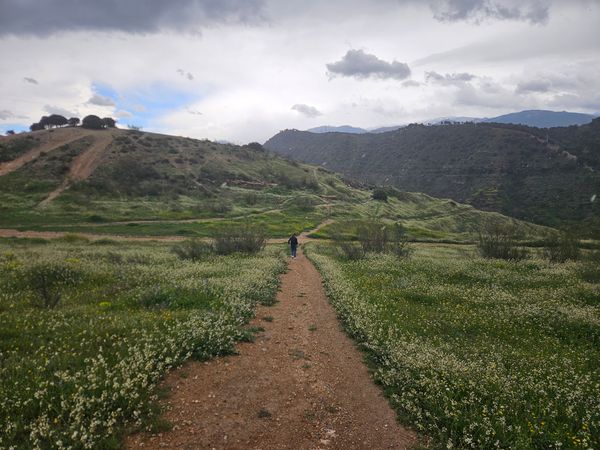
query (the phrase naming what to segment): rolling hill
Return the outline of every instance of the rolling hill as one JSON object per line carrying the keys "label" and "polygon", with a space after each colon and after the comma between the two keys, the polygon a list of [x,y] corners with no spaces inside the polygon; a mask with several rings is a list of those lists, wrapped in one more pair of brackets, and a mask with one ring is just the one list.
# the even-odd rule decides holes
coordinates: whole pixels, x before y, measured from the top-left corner
{"label": "rolling hill", "polygon": [[[285,236],[294,231],[313,228],[328,218],[341,221],[369,218],[403,222],[412,238],[429,240],[472,239],[482,220],[488,217],[507,222],[514,220],[495,214],[478,211],[471,206],[434,198],[424,194],[402,192],[391,188],[387,202],[373,201],[372,191],[356,183],[349,183],[325,168],[296,162],[267,151],[258,143],[242,146],[129,130],[87,130],[80,128],[61,128],[17,135],[0,140],[0,226],[5,229],[147,236],[209,236],[222,226],[247,221],[259,224],[273,237]],[[526,234],[539,236],[545,232],[542,228],[519,222]]]}
{"label": "rolling hill", "polygon": [[443,197],[471,204],[477,208],[501,213],[544,225],[577,227],[585,234],[598,236],[600,232],[600,207],[595,196],[600,192],[600,119],[596,119],[590,124],[578,127],[543,129],[514,125],[473,123],[438,126],[413,125],[390,132],[375,134],[314,133],[288,130],[279,133],[265,143],[265,147],[280,154],[325,167],[366,183],[394,186],[401,190],[423,192],[436,197]]}

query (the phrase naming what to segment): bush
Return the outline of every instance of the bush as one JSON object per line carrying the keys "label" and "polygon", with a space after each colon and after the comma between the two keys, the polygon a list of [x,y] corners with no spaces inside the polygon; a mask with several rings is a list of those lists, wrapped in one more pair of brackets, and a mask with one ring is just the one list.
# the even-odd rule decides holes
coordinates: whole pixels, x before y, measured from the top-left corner
{"label": "bush", "polygon": [[584,259],[582,264],[579,270],[579,274],[581,278],[585,281],[589,283],[600,283],[600,250],[595,250],[587,255]]}
{"label": "bush", "polygon": [[215,250],[217,254],[225,255],[239,252],[252,254],[257,253],[263,249],[266,244],[266,235],[260,226],[254,226],[246,223],[242,225],[235,225],[221,229],[215,237]]}
{"label": "bush", "polygon": [[572,234],[567,232],[559,232],[561,233],[549,235],[544,244],[544,256],[553,263],[563,263],[569,260],[578,260],[580,256],[579,240]]}
{"label": "bush", "polygon": [[376,189],[373,191],[372,198],[375,200],[382,201],[386,202],[388,197],[388,196],[387,192],[383,189]]}
{"label": "bush", "polygon": [[196,261],[204,259],[214,253],[214,248],[212,244],[195,239],[191,239],[183,242],[172,247],[172,252],[177,255],[180,259]]}
{"label": "bush", "polygon": [[518,246],[518,230],[514,225],[506,223],[495,222],[490,220],[485,222],[482,226],[479,233],[479,238],[477,246],[481,255],[486,258],[494,258],[508,260],[521,260],[527,257],[527,250]]}
{"label": "bush", "polygon": [[360,223],[357,229],[357,236],[358,244],[347,241],[339,234],[334,235],[333,239],[336,243],[341,255],[344,259],[355,260],[363,258],[368,253],[390,253],[400,258],[409,257],[412,251],[409,244],[405,229],[401,224],[397,223],[390,227],[382,222],[374,221]]}
{"label": "bush", "polygon": [[36,263],[24,271],[23,276],[24,284],[32,290],[35,294],[33,302],[35,306],[51,309],[57,306],[60,301],[63,289],[69,286],[76,284],[79,279],[79,273],[75,271],[68,266],[60,263],[52,262]]}

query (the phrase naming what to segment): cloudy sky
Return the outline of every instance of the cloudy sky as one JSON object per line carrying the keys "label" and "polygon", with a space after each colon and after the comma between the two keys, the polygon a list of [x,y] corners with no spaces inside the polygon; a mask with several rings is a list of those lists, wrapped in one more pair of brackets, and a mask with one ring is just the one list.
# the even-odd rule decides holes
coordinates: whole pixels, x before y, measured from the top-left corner
{"label": "cloudy sky", "polygon": [[387,126],[449,116],[489,117],[525,109],[545,109],[600,113],[600,0],[89,0],[0,0],[0,131],[25,129],[43,115],[52,113],[82,117],[88,114],[117,117],[119,126],[135,125],[149,131],[243,143],[265,140],[282,129],[347,124],[363,127]]}

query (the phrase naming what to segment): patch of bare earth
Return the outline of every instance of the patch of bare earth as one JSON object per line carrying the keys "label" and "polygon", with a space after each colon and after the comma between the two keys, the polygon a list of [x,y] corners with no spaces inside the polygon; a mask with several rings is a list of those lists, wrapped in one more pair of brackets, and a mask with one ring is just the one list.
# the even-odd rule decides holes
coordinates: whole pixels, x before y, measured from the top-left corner
{"label": "patch of bare earth", "polygon": [[94,132],[78,127],[55,130],[40,131],[31,134],[40,140],[40,145],[15,159],[4,163],[0,163],[0,176],[6,175],[18,169],[27,163],[36,159],[43,153],[46,153],[89,135]]}
{"label": "patch of bare earth", "polygon": [[100,133],[93,134],[94,141],[92,145],[74,159],[70,167],[68,175],[63,181],[60,186],[50,193],[47,198],[40,203],[40,206],[45,206],[57,197],[72,185],[88,178],[98,166],[105,151],[113,141],[113,135],[110,131],[104,131]]}
{"label": "patch of bare earth", "polygon": [[290,262],[289,271],[283,277],[277,305],[270,307],[259,307],[252,325],[265,327],[254,343],[238,344],[239,355],[216,359],[205,363],[191,362],[170,374],[165,382],[172,392],[165,404],[165,417],[173,426],[171,431],[158,434],[139,434],[126,438],[126,448],[175,449],[364,449],[407,448],[416,442],[414,434],[397,424],[395,414],[380,391],[371,380],[362,355],[340,328],[335,313],[326,298],[319,273],[303,254]]}

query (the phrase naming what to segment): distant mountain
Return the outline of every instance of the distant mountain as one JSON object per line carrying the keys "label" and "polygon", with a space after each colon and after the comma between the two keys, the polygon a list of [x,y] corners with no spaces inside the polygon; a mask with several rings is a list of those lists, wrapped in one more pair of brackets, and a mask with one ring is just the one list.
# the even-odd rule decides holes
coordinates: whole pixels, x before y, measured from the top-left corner
{"label": "distant mountain", "polygon": [[543,110],[528,110],[519,112],[507,114],[492,118],[482,119],[483,122],[488,122],[514,124],[518,124],[541,128],[562,127],[576,125],[582,125],[590,123],[595,117],[594,115],[562,111],[562,112]]}
{"label": "distant mountain", "polygon": [[279,133],[264,144],[266,148],[286,156],[321,165],[364,182],[394,186],[402,190],[420,192],[468,203],[480,209],[492,210],[538,223],[555,226],[578,224],[600,237],[600,202],[594,200],[600,192],[600,118],[582,126],[544,129],[495,123],[473,123],[433,126],[415,124],[386,133],[347,134],[341,133],[317,134],[292,130]]}
{"label": "distant mountain", "polygon": [[[559,127],[563,127],[575,125],[582,125],[590,123],[598,114],[594,115],[581,113],[568,112],[564,111],[560,112],[545,110],[527,110],[489,118],[483,118],[460,116],[454,116],[437,118],[418,122],[428,125],[436,125],[452,123],[478,123],[482,122],[491,123],[498,123],[522,125],[541,128]],[[305,130],[314,133],[318,133],[337,132],[359,134],[368,133],[382,133],[396,130],[408,125],[406,124],[396,125],[367,129],[346,125],[337,127],[335,126],[322,126]]]}
{"label": "distant mountain", "polygon": [[345,133],[360,134],[369,132],[368,130],[361,128],[354,127],[347,125],[341,126],[320,126],[306,130],[313,133],[327,133],[332,132]]}

